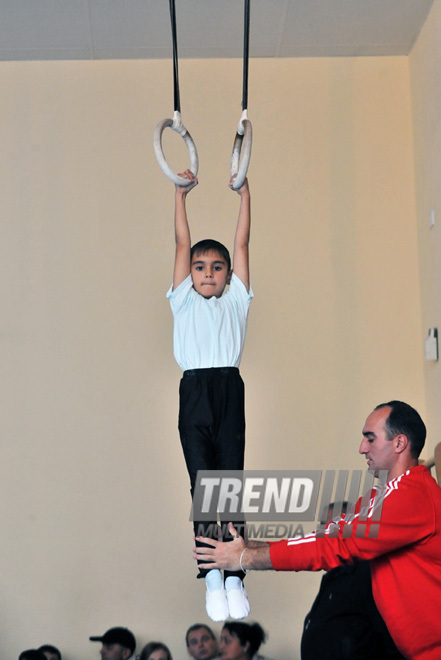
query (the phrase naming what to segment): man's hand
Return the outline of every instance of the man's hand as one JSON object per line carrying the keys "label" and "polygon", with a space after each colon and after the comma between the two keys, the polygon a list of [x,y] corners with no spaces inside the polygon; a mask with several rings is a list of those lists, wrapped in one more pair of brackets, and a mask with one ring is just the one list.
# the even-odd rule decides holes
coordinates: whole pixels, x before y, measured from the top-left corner
{"label": "man's hand", "polygon": [[197,541],[210,545],[212,547],[194,547],[193,558],[200,561],[202,560],[209,563],[198,565],[202,568],[211,569],[215,568],[236,571],[240,570],[240,559],[242,552],[246,546],[244,539],[238,533],[235,529],[232,523],[229,523],[229,531],[233,537],[233,541],[225,542],[216,541],[210,538],[200,537],[196,537]]}
{"label": "man's hand", "polygon": [[[210,563],[200,564],[201,568],[211,569],[214,568],[236,571],[243,569],[268,570],[273,568],[271,562],[270,557],[269,544],[265,542],[250,542],[248,545],[244,540],[237,532],[232,523],[229,523],[229,532],[233,536],[233,540],[228,542],[222,542],[203,537],[197,537],[196,540],[207,544],[211,547],[198,547],[194,548],[193,555],[194,559],[208,562]],[[240,560],[242,556],[242,563]]]}

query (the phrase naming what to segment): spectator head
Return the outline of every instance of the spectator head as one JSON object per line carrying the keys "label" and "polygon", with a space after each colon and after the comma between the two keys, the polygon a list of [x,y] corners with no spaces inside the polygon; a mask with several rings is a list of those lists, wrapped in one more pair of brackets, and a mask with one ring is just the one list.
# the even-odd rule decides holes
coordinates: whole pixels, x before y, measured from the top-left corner
{"label": "spectator head", "polygon": [[221,658],[224,660],[250,660],[255,655],[266,638],[266,635],[260,624],[256,623],[251,624],[235,621],[225,623],[222,631],[220,644]]}
{"label": "spectator head", "polygon": [[172,656],[169,649],[165,644],[161,642],[157,642],[153,641],[146,644],[142,650],[138,660],[172,660]]}
{"label": "spectator head", "polygon": [[110,629],[101,636],[95,636],[89,637],[90,641],[97,641],[102,643],[100,654],[103,660],[127,660],[134,654],[136,647],[136,639],[132,632],[126,628],[120,627],[115,627]]}
{"label": "spectator head", "polygon": [[21,654],[20,652],[19,659],[17,660],[46,660],[46,656],[40,651],[36,649],[31,649],[23,651]]}
{"label": "spectator head", "polygon": [[38,650],[38,651],[42,652],[45,656],[47,660],[62,660],[61,652],[54,646],[47,644],[40,646]]}
{"label": "spectator head", "polygon": [[211,660],[219,656],[219,651],[217,639],[210,627],[204,624],[196,623],[187,630],[186,639],[187,650],[190,656],[197,660]]}

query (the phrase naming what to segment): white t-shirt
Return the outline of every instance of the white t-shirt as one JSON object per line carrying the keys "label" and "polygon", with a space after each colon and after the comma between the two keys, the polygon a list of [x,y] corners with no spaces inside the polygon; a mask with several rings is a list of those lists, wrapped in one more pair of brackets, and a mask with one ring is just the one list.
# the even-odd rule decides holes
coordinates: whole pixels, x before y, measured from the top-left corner
{"label": "white t-shirt", "polygon": [[213,297],[206,299],[194,290],[190,274],[174,291],[171,287],[167,293],[174,318],[174,357],[183,371],[191,369],[232,366],[239,367],[246,334],[248,308],[254,295],[250,287],[248,292],[241,280],[233,273],[228,290],[219,298]]}

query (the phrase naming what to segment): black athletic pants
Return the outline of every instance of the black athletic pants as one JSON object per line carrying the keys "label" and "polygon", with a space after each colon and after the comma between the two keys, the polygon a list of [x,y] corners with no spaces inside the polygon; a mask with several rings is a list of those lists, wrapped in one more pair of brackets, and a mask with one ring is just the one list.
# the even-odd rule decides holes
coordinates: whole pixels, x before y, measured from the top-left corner
{"label": "black athletic pants", "polygon": [[[185,459],[190,479],[192,498],[198,470],[243,470],[244,464],[245,434],[244,385],[238,369],[233,367],[186,370],[181,380],[179,392],[180,402],[178,427]],[[217,539],[217,521],[205,522],[194,521],[195,536],[204,536]],[[225,541],[233,539],[222,523],[222,536]],[[243,580],[244,572],[225,572],[225,576],[237,575]],[[207,569],[199,569],[198,578],[206,576]],[[239,530],[244,533],[243,520]]]}
{"label": "black athletic pants", "polygon": [[359,561],[352,564],[332,569],[323,576],[319,592],[305,621],[301,644],[301,660],[405,660],[398,651],[377,608],[373,597],[370,567],[369,561]]}

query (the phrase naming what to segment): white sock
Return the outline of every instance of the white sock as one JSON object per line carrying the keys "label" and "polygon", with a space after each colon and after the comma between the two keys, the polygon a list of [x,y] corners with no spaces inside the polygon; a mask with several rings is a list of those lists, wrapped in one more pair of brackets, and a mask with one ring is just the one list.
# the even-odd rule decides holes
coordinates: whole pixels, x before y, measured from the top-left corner
{"label": "white sock", "polygon": [[226,595],[228,603],[228,607],[231,618],[239,620],[247,617],[250,612],[250,605],[248,600],[247,593],[240,578],[236,576],[230,576],[225,579]]}
{"label": "white sock", "polygon": [[242,585],[242,582],[238,576],[228,576],[225,581],[225,587],[227,591],[228,591],[232,589],[241,589]]}
{"label": "white sock", "polygon": [[221,571],[218,569],[211,569],[205,577],[205,580],[207,588],[210,592],[219,590],[223,588],[223,580]]}

